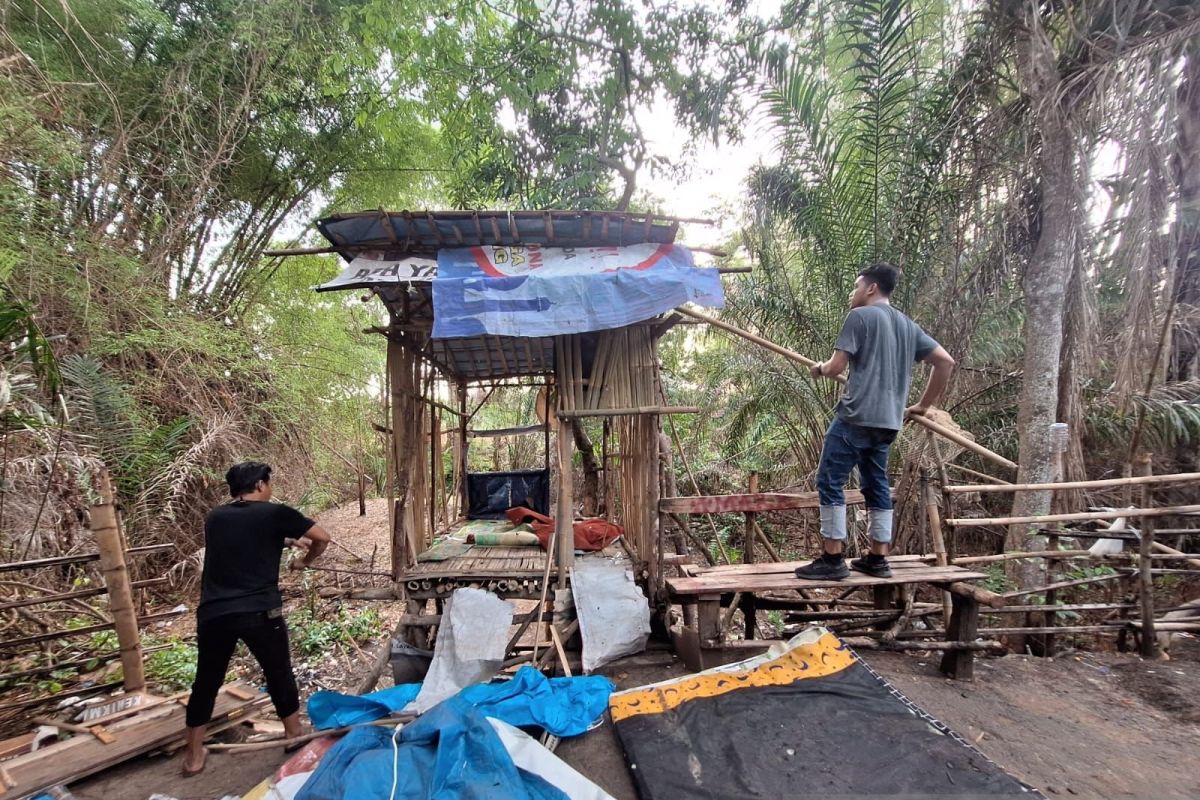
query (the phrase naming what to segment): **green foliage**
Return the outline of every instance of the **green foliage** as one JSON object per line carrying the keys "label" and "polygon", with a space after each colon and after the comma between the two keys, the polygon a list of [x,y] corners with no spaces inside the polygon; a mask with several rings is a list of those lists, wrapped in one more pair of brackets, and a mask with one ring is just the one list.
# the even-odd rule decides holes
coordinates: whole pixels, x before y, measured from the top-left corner
{"label": "green foliage", "polygon": [[1116,570],[1109,566],[1104,565],[1094,566],[1081,565],[1073,566],[1065,575],[1072,580],[1079,580],[1116,574]]}
{"label": "green foliage", "polygon": [[384,625],[375,608],[349,610],[339,605],[335,614],[321,617],[311,608],[306,607],[289,616],[288,623],[290,637],[294,651],[301,656],[310,658],[320,656],[335,645],[353,642],[365,642],[377,637]]}
{"label": "green foliage", "polygon": [[197,663],[197,649],[195,645],[176,638],[172,638],[164,641],[147,640],[147,644],[166,644],[168,648],[150,653],[145,659],[145,676],[160,687],[160,691],[173,692],[185,690],[191,686],[195,678]]}
{"label": "green foliage", "polygon": [[1003,563],[999,562],[988,564],[985,570],[987,576],[984,582],[984,587],[990,591],[998,593],[1002,593],[1014,589],[1014,585],[1006,574]]}

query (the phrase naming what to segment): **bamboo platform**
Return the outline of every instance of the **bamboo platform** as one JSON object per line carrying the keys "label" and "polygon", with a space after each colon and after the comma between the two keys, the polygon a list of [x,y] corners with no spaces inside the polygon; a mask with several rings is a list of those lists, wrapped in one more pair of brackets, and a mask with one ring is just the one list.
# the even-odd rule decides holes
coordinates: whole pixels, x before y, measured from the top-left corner
{"label": "bamboo platform", "polygon": [[[420,561],[406,570],[403,576],[407,597],[414,600],[444,599],[456,589],[467,587],[485,589],[507,599],[538,599],[541,594],[543,577],[546,573],[547,552],[539,547],[488,547],[474,546],[466,553],[437,561]],[[624,554],[619,546],[613,545],[597,553],[588,553],[581,556],[611,558]],[[557,568],[551,564],[548,578],[553,583],[557,578]]]}

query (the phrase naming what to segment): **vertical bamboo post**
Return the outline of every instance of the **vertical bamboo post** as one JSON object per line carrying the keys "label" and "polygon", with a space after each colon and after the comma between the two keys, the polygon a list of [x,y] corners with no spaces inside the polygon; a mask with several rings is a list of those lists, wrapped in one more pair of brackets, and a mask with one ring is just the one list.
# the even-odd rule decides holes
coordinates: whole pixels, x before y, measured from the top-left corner
{"label": "vertical bamboo post", "polygon": [[392,409],[393,399],[391,389],[391,345],[389,341],[387,358],[388,362],[384,369],[383,380],[384,394],[382,408],[387,431],[383,435],[386,475],[385,481],[386,487],[387,505],[389,518],[388,523],[388,531],[395,531],[395,489],[394,485],[395,465],[395,431],[392,416]]}
{"label": "vertical bamboo post", "polygon": [[460,468],[459,477],[460,483],[456,488],[459,498],[459,517],[466,518],[470,508],[469,503],[468,477],[469,471],[469,442],[467,433],[469,420],[467,414],[467,392],[465,382],[458,384],[457,390],[459,409],[459,428],[458,457]]}
{"label": "vertical bamboo post", "polygon": [[564,421],[560,420],[558,431],[559,488],[555,516],[558,545],[557,550],[558,588],[566,589],[569,571],[573,565],[574,553],[573,518],[573,479],[572,472],[573,440]]}
{"label": "vertical bamboo post", "polygon": [[[1159,650],[1154,621],[1154,603],[1151,567],[1154,536],[1154,521],[1151,516],[1142,519],[1141,531],[1139,539],[1139,577],[1141,618],[1140,643],[1140,653],[1145,658],[1158,658]],[[1152,472],[1152,458],[1150,453],[1142,453],[1135,459],[1132,472],[1136,477],[1149,476]],[[1152,504],[1152,489],[1144,483],[1140,488],[1140,507],[1149,508]]]}
{"label": "vertical bamboo post", "polygon": [[[749,564],[755,562],[754,544],[755,538],[754,527],[756,519],[756,512],[745,512],[745,531],[743,545],[743,563]],[[757,471],[751,471],[748,478],[748,493],[753,494],[758,492],[758,475]]]}
{"label": "vertical bamboo post", "polygon": [[124,687],[127,692],[139,691],[145,688],[144,665],[136,614],[119,523],[114,502],[113,488],[107,471],[102,469],[97,478],[99,498],[91,507],[91,523],[99,550],[101,568],[109,601],[109,610],[114,620],[122,666]]}
{"label": "vertical bamboo post", "polygon": [[[942,529],[941,517],[936,494],[930,476],[926,470],[922,470],[920,478],[923,496],[924,497],[930,537],[936,560],[937,566],[948,566],[949,561]],[[944,624],[948,625],[952,612],[952,606],[951,593],[943,590],[942,595]]]}
{"label": "vertical bamboo post", "polygon": [[[1065,475],[1064,457],[1069,444],[1069,427],[1067,423],[1052,423],[1050,434],[1051,445],[1053,449],[1052,458],[1052,473],[1051,482],[1061,482]],[[1044,613],[1043,626],[1053,627],[1057,620],[1057,613],[1054,609],[1058,599],[1056,590],[1048,590],[1044,602],[1048,610]],[[1060,543],[1057,531],[1060,527],[1058,523],[1051,523],[1050,532],[1047,538],[1047,550],[1055,551],[1060,549]],[[1051,557],[1046,560],[1046,582],[1051,585],[1056,581],[1055,572],[1060,564],[1059,560]],[[1051,633],[1045,635],[1042,642],[1044,657],[1052,657],[1056,647],[1056,636]],[[1055,491],[1051,489],[1051,509],[1052,513],[1056,495]]]}

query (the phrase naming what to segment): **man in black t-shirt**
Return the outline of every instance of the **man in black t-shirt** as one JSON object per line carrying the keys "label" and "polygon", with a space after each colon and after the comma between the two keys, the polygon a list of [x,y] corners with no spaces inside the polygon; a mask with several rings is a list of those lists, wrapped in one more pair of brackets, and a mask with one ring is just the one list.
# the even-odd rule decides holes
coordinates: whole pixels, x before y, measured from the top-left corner
{"label": "man in black t-shirt", "polygon": [[205,553],[197,618],[198,667],[186,710],[187,740],[183,768],[184,775],[195,775],[204,768],[207,752],[203,744],[216,699],[238,640],[242,640],[263,669],[269,693],[289,739],[301,735],[298,692],[290,661],[287,632],[282,613],[282,599],[278,585],[280,557],[289,545],[306,552],[290,561],[289,569],[302,569],[312,564],[327,547],[331,537],[310,519],[287,505],[271,502],[270,466],[257,462],[245,462],[232,466],[225,476],[233,501],[212,510],[205,521]]}

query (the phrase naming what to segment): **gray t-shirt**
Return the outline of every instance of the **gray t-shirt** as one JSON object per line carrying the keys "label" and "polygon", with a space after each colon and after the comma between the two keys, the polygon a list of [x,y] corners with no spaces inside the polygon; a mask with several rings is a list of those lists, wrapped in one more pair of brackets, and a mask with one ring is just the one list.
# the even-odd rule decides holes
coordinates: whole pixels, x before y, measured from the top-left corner
{"label": "gray t-shirt", "polygon": [[834,348],[850,355],[849,379],[845,390],[835,409],[837,416],[845,422],[862,426],[898,430],[903,426],[903,415],[911,384],[912,364],[924,360],[939,344],[903,313],[888,304],[881,303],[853,309],[849,312]]}

